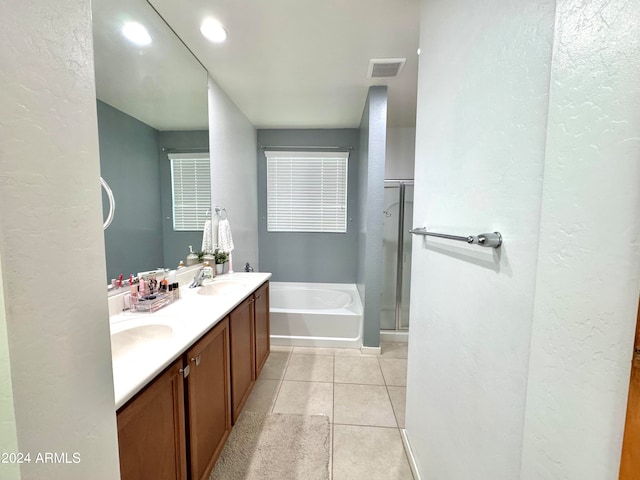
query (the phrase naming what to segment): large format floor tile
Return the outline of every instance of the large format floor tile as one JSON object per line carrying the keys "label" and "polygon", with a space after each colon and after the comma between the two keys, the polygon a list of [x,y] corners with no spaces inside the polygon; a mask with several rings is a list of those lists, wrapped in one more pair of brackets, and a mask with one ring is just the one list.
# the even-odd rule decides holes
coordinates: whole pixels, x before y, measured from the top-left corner
{"label": "large format floor tile", "polygon": [[378,385],[383,385],[385,384],[378,360],[374,357],[337,356],[335,356],[335,377],[334,381],[338,383],[367,384]]}
{"label": "large format floor tile", "polygon": [[311,415],[328,415],[331,422],[333,419],[333,383],[289,381],[284,380],[282,384],[277,400],[273,409],[274,413],[298,414]]}
{"label": "large format floor tile", "polygon": [[352,348],[334,348],[334,356],[346,356],[367,357],[376,358],[376,355],[367,354],[363,354],[360,349]]}
{"label": "large format floor tile", "polygon": [[284,378],[286,380],[310,381],[319,382],[333,382],[334,356],[298,354],[291,354]]}
{"label": "large format floor tile", "polygon": [[380,367],[381,367],[385,382],[387,385],[398,386],[406,386],[407,368],[407,359],[385,358],[379,358]]}
{"label": "large format floor tile", "polygon": [[270,413],[276,400],[281,382],[280,380],[264,379],[261,376],[256,382],[248,399],[243,410],[259,413]]}
{"label": "large format floor tile", "polygon": [[277,380],[283,378],[289,358],[291,354],[284,352],[276,352],[272,351],[264,365],[260,375],[260,379],[272,379]]}
{"label": "large format floor tile", "polygon": [[406,387],[392,386],[387,386],[387,388],[399,428],[405,428],[405,421],[406,399]]}
{"label": "large format floor tile", "polygon": [[390,428],[368,427],[348,425],[334,425],[333,440],[333,480],[413,480],[398,428]]}
{"label": "large format floor tile", "polygon": [[334,388],[334,423],[339,424],[363,425],[393,427],[397,427],[396,421],[387,390],[385,386],[341,384],[335,383]]}
{"label": "large format floor tile", "polygon": [[[276,413],[295,415],[325,415],[333,422],[330,439],[331,453],[329,460],[333,480],[412,480],[411,474],[398,427],[404,428],[405,421],[407,344],[382,342],[380,356],[363,354],[357,349],[298,347],[272,347],[270,356],[263,369],[244,408],[247,412]],[[298,451],[287,451],[286,455],[298,455]]]}

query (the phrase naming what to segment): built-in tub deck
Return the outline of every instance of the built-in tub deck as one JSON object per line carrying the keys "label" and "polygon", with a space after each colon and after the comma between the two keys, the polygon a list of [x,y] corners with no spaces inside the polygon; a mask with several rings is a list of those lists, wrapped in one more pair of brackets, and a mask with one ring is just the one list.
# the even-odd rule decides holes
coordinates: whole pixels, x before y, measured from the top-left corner
{"label": "built-in tub deck", "polygon": [[360,348],[362,344],[362,329],[363,309],[356,285],[350,284],[270,282],[271,341],[272,345]]}

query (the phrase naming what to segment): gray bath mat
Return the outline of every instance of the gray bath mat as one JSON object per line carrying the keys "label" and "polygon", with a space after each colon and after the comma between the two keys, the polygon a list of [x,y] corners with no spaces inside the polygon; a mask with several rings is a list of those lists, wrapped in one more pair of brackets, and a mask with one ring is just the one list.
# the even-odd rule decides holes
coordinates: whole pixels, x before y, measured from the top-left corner
{"label": "gray bath mat", "polygon": [[263,414],[245,411],[241,415],[231,433],[211,475],[209,480],[329,480],[329,471],[330,425],[328,416],[289,415],[285,414]]}

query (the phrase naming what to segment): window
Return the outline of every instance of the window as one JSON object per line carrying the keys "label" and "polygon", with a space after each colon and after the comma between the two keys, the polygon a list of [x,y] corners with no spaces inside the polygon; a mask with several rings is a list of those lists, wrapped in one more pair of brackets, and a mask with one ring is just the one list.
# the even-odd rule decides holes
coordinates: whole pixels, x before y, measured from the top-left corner
{"label": "window", "polygon": [[265,151],[267,162],[267,231],[272,232],[318,232],[345,233],[347,229],[347,180],[348,152],[289,152]]}
{"label": "window", "polygon": [[206,220],[210,218],[211,199],[210,178],[210,165],[208,153],[188,154],[168,154],[171,164],[172,194],[173,222],[173,230],[178,231],[202,231]]}

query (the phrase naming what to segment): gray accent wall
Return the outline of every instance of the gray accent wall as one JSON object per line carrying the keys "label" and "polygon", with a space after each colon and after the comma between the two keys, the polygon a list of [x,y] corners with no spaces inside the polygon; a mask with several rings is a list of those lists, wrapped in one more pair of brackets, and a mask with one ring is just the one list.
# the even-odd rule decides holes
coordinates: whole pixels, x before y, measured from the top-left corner
{"label": "gray accent wall", "polygon": [[[175,268],[180,260],[186,260],[189,244],[197,251],[201,249],[203,232],[177,232],[173,230],[170,162],[164,148],[189,151],[193,149],[209,150],[209,131],[159,131],[101,101],[97,101],[101,173],[114,193],[116,208],[113,223],[105,232],[105,250],[107,269],[107,282],[121,274],[127,277],[131,274],[160,267]],[[107,196],[103,194],[103,213],[105,218],[108,210]]]}
{"label": "gray accent wall", "polygon": [[385,171],[385,179],[414,179],[415,157],[415,140],[416,132],[415,128],[403,127],[396,127],[394,128],[387,128]]}
{"label": "gray accent wall", "polygon": [[163,241],[163,256],[164,266],[168,268],[175,268],[181,260],[185,261],[188,254],[188,246],[192,245],[195,252],[201,250],[203,233],[199,231],[173,231],[171,176],[171,170],[167,152],[162,149],[169,149],[189,151],[196,148],[200,151],[208,151],[209,145],[209,133],[206,129],[201,131],[159,131],[158,149],[161,197],[161,206]]}
{"label": "gray accent wall", "polygon": [[[160,174],[158,166],[158,131],[149,126],[101,101],[97,101],[98,125],[101,175],[108,183],[114,194],[116,206],[113,222],[104,233],[107,270],[107,282],[121,274],[126,277],[130,274],[158,267],[163,265],[163,238],[161,220],[161,203]],[[103,193],[103,205],[107,203],[106,197]]]}
{"label": "gray accent wall", "polygon": [[378,347],[380,343],[380,312],[382,303],[383,279],[383,227],[384,191],[387,109],[387,87],[381,86],[370,87],[360,126],[360,168],[358,178],[360,215],[358,233],[358,249],[357,284],[364,308],[363,345],[369,347]]}
{"label": "gray accent wall", "polygon": [[[258,215],[260,262],[260,270],[272,272],[274,281],[342,283],[356,283],[358,252],[358,227],[360,214],[358,205],[359,137],[359,129],[265,129],[258,131],[257,169],[258,173]],[[262,146],[353,146],[349,157],[348,176],[347,211],[348,219],[346,233],[269,232],[267,232],[266,217],[267,208],[266,201],[266,159]]]}

